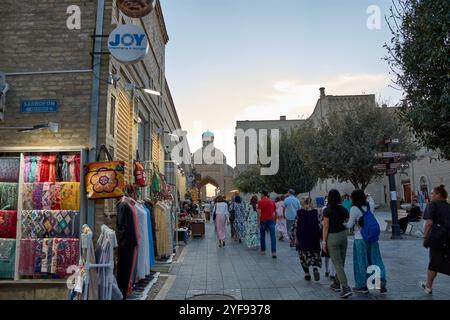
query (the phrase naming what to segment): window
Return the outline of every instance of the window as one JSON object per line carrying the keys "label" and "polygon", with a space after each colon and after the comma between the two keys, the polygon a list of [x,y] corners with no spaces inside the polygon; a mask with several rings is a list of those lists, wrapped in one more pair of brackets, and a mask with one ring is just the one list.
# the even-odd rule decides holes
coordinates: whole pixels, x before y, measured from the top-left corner
{"label": "window", "polygon": [[116,98],[112,95],[111,94],[110,109],[110,132],[111,136],[115,137],[115,128],[116,110]]}

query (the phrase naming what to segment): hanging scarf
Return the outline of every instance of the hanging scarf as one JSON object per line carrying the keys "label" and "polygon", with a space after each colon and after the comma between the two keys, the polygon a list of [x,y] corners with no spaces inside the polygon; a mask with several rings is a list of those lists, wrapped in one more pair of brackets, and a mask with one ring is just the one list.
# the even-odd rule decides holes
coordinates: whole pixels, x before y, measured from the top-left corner
{"label": "hanging scarf", "polygon": [[74,210],[78,211],[80,207],[80,184],[76,182],[64,182],[60,183],[60,187],[61,209],[63,210]]}
{"label": "hanging scarf", "polygon": [[15,259],[16,245],[16,239],[0,239],[0,278],[14,278]]}
{"label": "hanging scarf", "polygon": [[46,155],[42,155],[40,160],[40,164],[39,171],[40,172],[39,177],[39,182],[48,182],[49,180],[49,165],[48,156]]}
{"label": "hanging scarf", "polygon": [[57,155],[55,154],[51,154],[47,157],[48,165],[48,182],[53,182],[54,184],[57,180],[57,174],[56,165]]}
{"label": "hanging scarf", "polygon": [[1,183],[0,181],[0,210],[16,210],[17,208],[18,194],[18,183]]}
{"label": "hanging scarf", "polygon": [[42,162],[42,155],[41,157],[40,155],[35,157],[36,159],[36,167],[34,173],[34,182],[40,182],[40,170]]}
{"label": "hanging scarf", "polygon": [[25,183],[29,182],[30,171],[31,169],[31,157],[29,156],[24,156],[24,181]]}
{"label": "hanging scarf", "polygon": [[25,210],[33,210],[34,206],[33,198],[33,194],[34,184],[32,183],[25,183],[23,184],[22,197],[22,209]]}
{"label": "hanging scarf", "polygon": [[20,160],[19,158],[11,158],[7,157],[9,158],[0,158],[0,181],[5,182],[18,182],[19,178],[19,174]]}
{"label": "hanging scarf", "polygon": [[79,154],[78,154],[74,156],[75,168],[75,180],[73,181],[80,182],[80,164],[81,158]]}
{"label": "hanging scarf", "polygon": [[42,209],[45,210],[50,210],[52,206],[51,184],[49,183],[43,183],[42,186],[43,189],[42,194]]}
{"label": "hanging scarf", "polygon": [[30,167],[28,181],[29,182],[31,183],[36,182],[35,177],[35,173],[37,170],[37,157],[35,156],[30,156],[29,155],[31,164]]}
{"label": "hanging scarf", "polygon": [[17,217],[17,211],[13,210],[0,210],[0,238],[16,239]]}
{"label": "hanging scarf", "polygon": [[43,184],[41,183],[35,183],[33,186],[33,208],[37,210],[41,210],[42,208],[43,189]]}
{"label": "hanging scarf", "polygon": [[51,210],[60,210],[61,208],[60,189],[60,183],[53,183],[51,186]]}

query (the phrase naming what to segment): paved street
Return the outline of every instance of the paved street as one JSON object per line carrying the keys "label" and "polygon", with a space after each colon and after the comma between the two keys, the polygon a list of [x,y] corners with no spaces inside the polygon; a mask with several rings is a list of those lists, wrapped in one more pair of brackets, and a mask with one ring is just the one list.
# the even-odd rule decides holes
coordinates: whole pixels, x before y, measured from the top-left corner
{"label": "paved street", "polygon": [[[248,249],[242,244],[229,241],[224,249],[218,248],[213,225],[207,222],[205,239],[192,239],[185,248],[180,261],[174,264],[171,275],[176,277],[165,299],[181,300],[202,294],[221,294],[230,295],[238,299],[289,299],[320,300],[339,299],[338,294],[333,292],[328,288],[330,281],[323,276],[319,283],[311,282],[306,282],[295,250],[289,247],[287,242],[278,242],[278,259],[272,259],[269,254],[265,256],[260,256],[257,251]],[[373,299],[377,300],[392,299],[450,299],[450,277],[439,275],[434,288],[433,296],[426,296],[417,284],[424,278],[427,267],[427,252],[421,245],[421,240],[405,240],[393,241],[380,241],[383,259],[386,265],[388,281],[388,294],[382,295],[377,292],[372,292],[368,295],[354,294],[351,299]],[[353,243],[350,239],[346,268],[351,287],[354,285],[352,266],[352,247]]]}

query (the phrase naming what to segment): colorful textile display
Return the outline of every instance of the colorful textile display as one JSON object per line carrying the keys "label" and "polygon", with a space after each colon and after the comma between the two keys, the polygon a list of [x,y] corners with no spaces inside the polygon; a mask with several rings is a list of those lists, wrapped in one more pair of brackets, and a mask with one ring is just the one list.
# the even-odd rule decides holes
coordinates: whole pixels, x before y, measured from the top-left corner
{"label": "colorful textile display", "polygon": [[3,157],[5,158],[0,158],[0,181],[3,182],[18,182],[19,178],[20,159],[19,158],[7,157]]}
{"label": "colorful textile display", "polygon": [[14,239],[16,238],[17,220],[17,211],[13,210],[0,210],[0,238]]}
{"label": "colorful textile display", "polygon": [[79,237],[80,229],[80,215],[79,211],[57,210],[26,210],[22,212],[22,238],[51,238],[55,237],[62,238],[72,238]]}
{"label": "colorful textile display", "polygon": [[15,260],[16,244],[16,239],[0,239],[0,278],[9,279],[14,278]]}
{"label": "colorful textile display", "polygon": [[[52,153],[43,153],[45,154],[27,155],[24,158],[25,163],[24,170],[24,182],[28,183],[39,182],[49,182],[53,183],[61,181],[74,182],[80,182],[80,160],[81,158],[79,154],[73,155],[64,155]],[[18,173],[17,175],[17,179],[13,180],[6,180],[9,181],[18,181]],[[2,167],[2,165],[0,161],[0,171]],[[1,177],[0,181],[3,181]]]}
{"label": "colorful textile display", "polygon": [[18,183],[6,183],[0,182],[0,210],[17,210],[18,192]]}
{"label": "colorful textile display", "polygon": [[60,195],[61,209],[64,210],[79,210],[80,208],[80,183],[76,182],[61,182],[60,185]]}
{"label": "colorful textile display", "polygon": [[19,274],[23,276],[36,276],[44,274],[54,274],[61,278],[64,278],[68,276],[67,269],[69,266],[78,264],[79,256],[79,239],[68,238],[68,239],[54,238],[48,239],[21,239],[20,245]]}
{"label": "colorful textile display", "polygon": [[[68,210],[79,210],[79,202],[78,198],[79,192],[79,183],[61,183],[57,182],[58,183],[23,183],[22,200],[23,210],[61,210],[59,209]],[[65,186],[65,197],[64,208],[61,204],[61,190],[62,184]]]}

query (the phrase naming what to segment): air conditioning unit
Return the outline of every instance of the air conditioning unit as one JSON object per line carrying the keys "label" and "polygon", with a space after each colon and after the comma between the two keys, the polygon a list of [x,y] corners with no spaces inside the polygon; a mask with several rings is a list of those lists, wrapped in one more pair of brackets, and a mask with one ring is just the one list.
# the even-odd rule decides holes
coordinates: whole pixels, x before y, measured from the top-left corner
{"label": "air conditioning unit", "polygon": [[3,121],[5,117],[6,107],[6,94],[9,89],[9,87],[7,83],[6,82],[6,77],[5,73],[0,72],[0,121]]}

